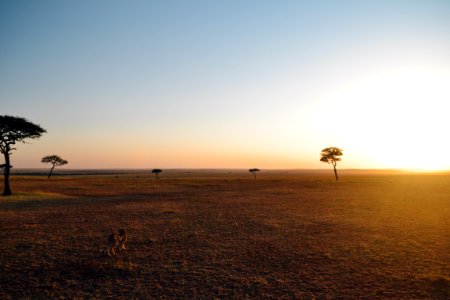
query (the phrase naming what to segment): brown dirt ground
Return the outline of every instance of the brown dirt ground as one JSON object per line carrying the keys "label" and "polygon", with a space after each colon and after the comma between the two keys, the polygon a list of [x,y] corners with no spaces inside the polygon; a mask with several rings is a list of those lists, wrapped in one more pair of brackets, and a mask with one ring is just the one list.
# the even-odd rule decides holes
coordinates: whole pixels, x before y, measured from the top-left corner
{"label": "brown dirt ground", "polygon": [[[250,174],[207,175],[201,173],[184,176],[180,173],[157,180],[150,175],[56,176],[50,180],[42,176],[13,176],[11,184],[16,196],[0,198],[0,299],[69,299],[226,298],[320,299],[335,298],[408,298],[450,299],[450,175],[346,175],[338,182],[333,181],[332,174],[259,174],[255,181]],[[129,262],[118,260],[112,268],[99,253],[109,233],[123,227],[129,231]]]}

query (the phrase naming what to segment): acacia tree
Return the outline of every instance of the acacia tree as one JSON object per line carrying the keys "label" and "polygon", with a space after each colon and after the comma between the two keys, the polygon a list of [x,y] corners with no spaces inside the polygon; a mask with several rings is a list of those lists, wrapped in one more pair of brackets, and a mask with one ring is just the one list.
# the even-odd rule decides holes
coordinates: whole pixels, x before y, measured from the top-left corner
{"label": "acacia tree", "polygon": [[335,179],[339,181],[337,172],[336,167],[338,161],[341,161],[341,159],[342,158],[338,157],[343,155],[343,150],[339,148],[335,147],[327,147],[329,148],[324,148],[321,152],[321,156],[320,161],[325,163],[332,164],[334,169]]}
{"label": "acacia tree", "polygon": [[44,157],[43,157],[41,161],[43,163],[51,163],[52,165],[52,166],[48,175],[49,180],[50,179],[53,169],[57,166],[61,166],[69,163],[68,162],[68,161],[61,158],[60,156],[56,155],[49,155]]}
{"label": "acacia tree", "polygon": [[252,169],[247,170],[252,173],[253,173],[255,180],[256,178],[256,172],[259,172],[260,170],[256,168],[252,168]]}
{"label": "acacia tree", "polygon": [[162,172],[162,170],[160,169],[154,169],[150,172],[155,174],[155,178],[158,179],[158,177],[159,179],[158,174]]}
{"label": "acacia tree", "polygon": [[4,156],[5,163],[4,166],[4,189],[3,196],[7,196],[12,194],[9,182],[11,164],[10,163],[10,156],[13,150],[17,149],[13,146],[18,142],[24,142],[25,139],[38,139],[40,136],[47,131],[40,126],[30,122],[25,118],[6,115],[2,115],[0,118],[0,151]]}

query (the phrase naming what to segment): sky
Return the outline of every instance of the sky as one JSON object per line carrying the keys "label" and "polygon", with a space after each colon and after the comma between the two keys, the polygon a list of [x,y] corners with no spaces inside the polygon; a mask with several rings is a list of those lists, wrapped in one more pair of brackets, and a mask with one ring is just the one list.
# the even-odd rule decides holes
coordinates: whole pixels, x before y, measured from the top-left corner
{"label": "sky", "polygon": [[0,0],[0,114],[24,117],[48,130],[41,138],[18,145],[11,158],[14,168],[47,167],[39,161],[44,155],[57,154],[69,161],[67,168],[293,168],[330,168],[319,161],[321,149],[331,146],[343,148],[344,154],[338,168],[398,168],[432,170],[450,170],[450,138],[450,1],[423,0],[250,1],[186,1],[44,0],[40,1]]}

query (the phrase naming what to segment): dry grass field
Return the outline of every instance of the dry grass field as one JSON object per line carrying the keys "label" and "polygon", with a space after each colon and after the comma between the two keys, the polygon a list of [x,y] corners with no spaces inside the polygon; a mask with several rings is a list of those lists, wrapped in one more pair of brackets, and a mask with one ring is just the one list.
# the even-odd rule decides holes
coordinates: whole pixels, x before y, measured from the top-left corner
{"label": "dry grass field", "polygon": [[[164,171],[158,181],[150,174],[85,175],[56,176],[49,180],[44,176],[14,175],[11,182],[14,196],[0,199],[0,299],[77,299],[220,298],[325,299],[329,298],[412,299],[450,299],[450,174],[342,174],[340,182],[335,182],[330,170],[324,173],[261,172],[256,180],[248,172]],[[119,260],[112,268],[99,253],[109,233],[123,227],[129,231],[129,262]]]}

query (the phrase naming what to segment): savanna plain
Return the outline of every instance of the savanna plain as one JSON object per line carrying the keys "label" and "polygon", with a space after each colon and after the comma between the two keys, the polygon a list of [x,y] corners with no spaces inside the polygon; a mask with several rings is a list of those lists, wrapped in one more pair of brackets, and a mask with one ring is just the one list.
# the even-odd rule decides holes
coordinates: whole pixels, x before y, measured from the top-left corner
{"label": "savanna plain", "polygon": [[[335,181],[332,172],[280,171],[263,171],[255,178],[246,171],[166,170],[157,179],[149,172],[73,174],[58,174],[49,180],[45,175],[15,174],[10,178],[14,196],[0,198],[0,299],[77,299],[220,298],[325,299],[329,298],[412,299],[450,299],[450,174],[423,174],[342,172],[339,181]],[[128,232],[128,260],[118,259],[112,266],[100,252],[105,247],[107,235],[124,227]]]}

